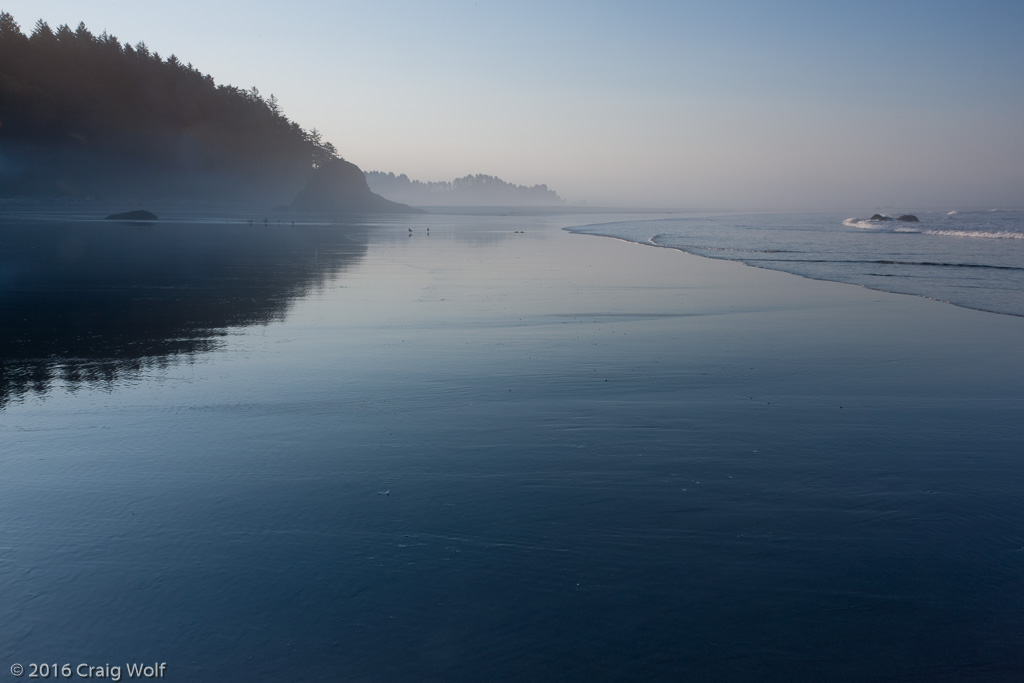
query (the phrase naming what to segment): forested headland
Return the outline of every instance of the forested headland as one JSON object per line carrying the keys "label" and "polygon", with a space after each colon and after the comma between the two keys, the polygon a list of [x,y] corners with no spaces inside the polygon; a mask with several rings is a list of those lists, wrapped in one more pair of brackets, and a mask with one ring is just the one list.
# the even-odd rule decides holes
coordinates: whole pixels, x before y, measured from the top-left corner
{"label": "forested headland", "polygon": [[[215,83],[213,77],[171,55],[164,58],[141,42],[132,46],[105,32],[95,35],[81,22],[75,30],[64,24],[54,29],[40,19],[27,36],[9,12],[0,13],[0,197],[239,202],[273,207],[291,203],[318,173],[350,179],[353,174],[337,172],[351,166],[316,129],[307,130],[286,116],[274,95],[266,97],[255,87],[244,89]],[[361,187],[347,188],[351,210],[401,210],[374,197],[360,177]],[[359,199],[372,199],[370,209],[359,206]],[[330,210],[339,210],[338,202],[328,202]]]}
{"label": "forested headland", "polygon": [[483,174],[469,175],[450,181],[428,181],[410,180],[406,174],[396,175],[392,172],[369,171],[365,173],[370,189],[376,193],[391,200],[419,206],[547,206],[564,204],[564,200],[554,191],[542,184],[529,186],[511,184],[497,177]]}

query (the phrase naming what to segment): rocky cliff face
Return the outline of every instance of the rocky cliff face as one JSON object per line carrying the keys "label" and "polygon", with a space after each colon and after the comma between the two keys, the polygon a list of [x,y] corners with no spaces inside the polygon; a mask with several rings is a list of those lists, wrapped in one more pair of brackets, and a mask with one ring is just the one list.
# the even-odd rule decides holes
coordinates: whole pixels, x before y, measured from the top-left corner
{"label": "rocky cliff face", "polygon": [[363,172],[356,165],[341,159],[333,159],[316,170],[305,187],[287,209],[291,210],[342,213],[423,213],[420,210],[385,199],[370,190]]}

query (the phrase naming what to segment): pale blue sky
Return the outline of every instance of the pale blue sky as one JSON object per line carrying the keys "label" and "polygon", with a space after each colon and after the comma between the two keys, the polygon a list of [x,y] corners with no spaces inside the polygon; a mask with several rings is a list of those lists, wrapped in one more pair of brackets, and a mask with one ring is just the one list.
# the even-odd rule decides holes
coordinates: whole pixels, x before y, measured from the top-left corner
{"label": "pale blue sky", "polygon": [[893,206],[902,209],[1024,206],[1024,3],[1020,0],[843,2],[727,1],[631,2],[295,1],[288,3],[104,0],[86,3],[57,0],[0,1],[28,33],[38,17],[53,25],[84,21],[95,34],[105,30],[132,44],[142,40],[165,57],[173,53],[222,82],[277,95],[287,114],[307,128],[318,127],[345,157],[367,170],[396,171],[424,180],[444,180],[471,173],[489,173],[519,184],[546,183],[570,201],[613,204],[741,208],[851,208]]}

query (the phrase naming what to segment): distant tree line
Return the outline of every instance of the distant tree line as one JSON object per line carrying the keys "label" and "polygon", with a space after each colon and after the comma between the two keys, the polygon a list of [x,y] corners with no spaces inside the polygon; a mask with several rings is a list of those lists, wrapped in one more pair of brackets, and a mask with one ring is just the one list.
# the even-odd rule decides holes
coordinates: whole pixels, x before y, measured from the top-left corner
{"label": "distant tree line", "polygon": [[452,181],[426,182],[410,180],[407,175],[372,171],[365,173],[369,187],[374,192],[390,200],[420,206],[466,205],[475,206],[536,206],[560,204],[564,202],[557,193],[543,184],[531,186],[514,185],[494,176],[480,174],[463,176]]}
{"label": "distant tree line", "polygon": [[212,77],[170,55],[165,59],[141,42],[131,46],[106,33],[94,35],[81,22],[75,30],[63,24],[55,30],[39,19],[28,37],[9,13],[0,13],[0,195],[94,198],[145,198],[289,202],[317,168],[339,157],[335,148],[315,129],[307,131],[284,114],[275,96],[264,97],[256,87],[246,90],[215,83]]}

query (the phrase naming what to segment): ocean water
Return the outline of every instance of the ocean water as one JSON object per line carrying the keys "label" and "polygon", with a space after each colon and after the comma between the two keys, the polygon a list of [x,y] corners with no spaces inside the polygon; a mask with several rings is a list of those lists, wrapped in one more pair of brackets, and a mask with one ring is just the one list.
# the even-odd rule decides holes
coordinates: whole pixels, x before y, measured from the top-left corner
{"label": "ocean water", "polygon": [[[0,669],[46,663],[97,666],[166,662],[169,681],[794,681],[1015,681],[1024,676],[1024,526],[1021,514],[1024,441],[1024,320],[744,266],[563,230],[595,221],[593,216],[418,216],[312,223],[173,213],[153,226],[113,225],[78,215],[0,219]],[[639,227],[641,215],[608,218]]]}
{"label": "ocean water", "polygon": [[703,215],[651,221],[625,222],[580,228],[573,231],[613,236],[637,242],[680,249],[702,256],[737,261],[754,266],[780,270],[810,278],[854,284],[883,291],[915,295],[985,311],[1024,316],[1024,210],[964,211],[914,214],[920,219],[917,223],[894,220],[870,220],[871,212],[852,218],[848,213]]}

